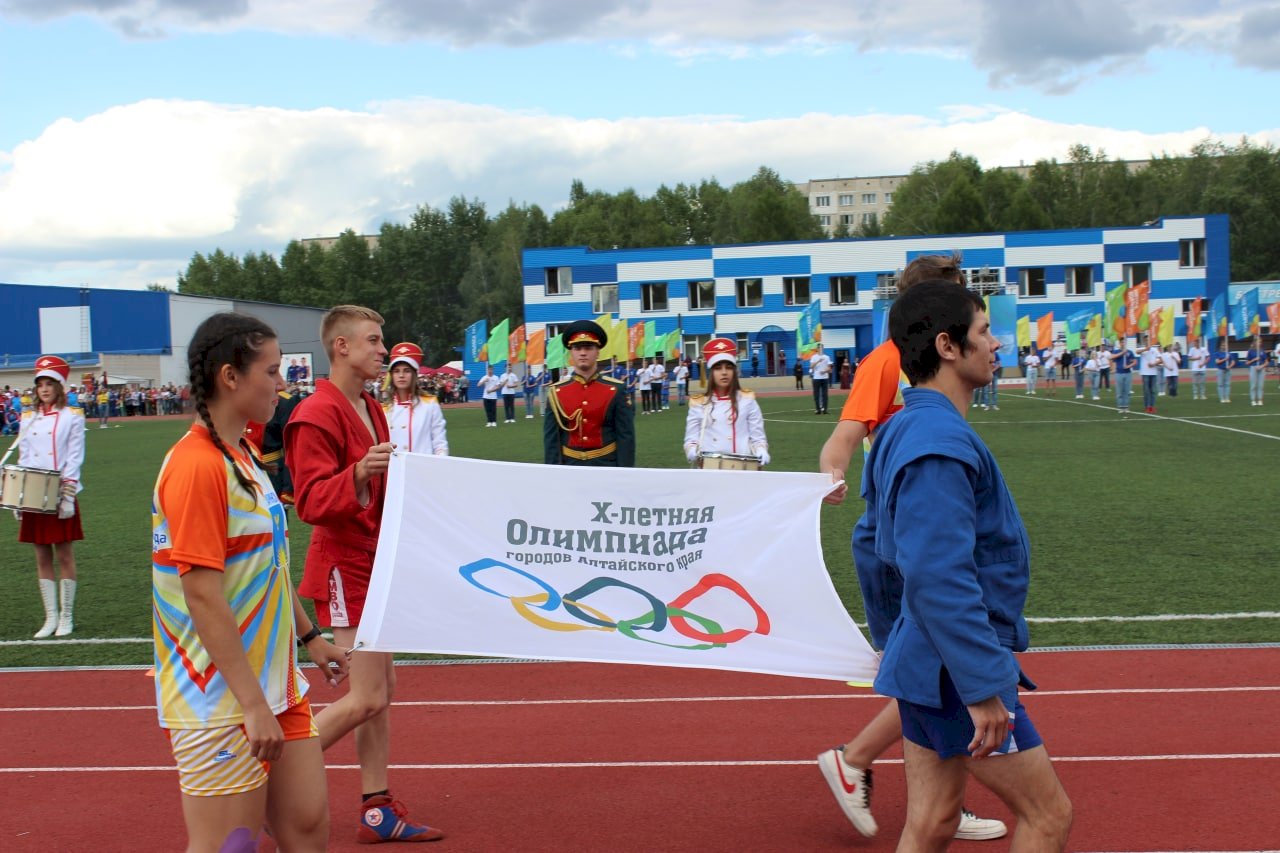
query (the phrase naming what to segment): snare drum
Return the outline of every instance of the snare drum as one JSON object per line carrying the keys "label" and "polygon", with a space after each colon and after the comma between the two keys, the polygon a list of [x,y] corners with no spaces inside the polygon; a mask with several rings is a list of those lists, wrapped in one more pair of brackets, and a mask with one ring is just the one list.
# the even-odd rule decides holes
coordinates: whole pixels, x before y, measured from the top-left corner
{"label": "snare drum", "polygon": [[725,453],[700,453],[699,458],[699,467],[706,469],[733,470],[744,470],[755,471],[760,469],[760,460],[755,456]]}
{"label": "snare drum", "polygon": [[2,477],[2,488],[0,488],[0,507],[7,509],[44,513],[57,513],[60,496],[61,476],[59,471],[53,470],[13,465],[5,465],[0,473]]}

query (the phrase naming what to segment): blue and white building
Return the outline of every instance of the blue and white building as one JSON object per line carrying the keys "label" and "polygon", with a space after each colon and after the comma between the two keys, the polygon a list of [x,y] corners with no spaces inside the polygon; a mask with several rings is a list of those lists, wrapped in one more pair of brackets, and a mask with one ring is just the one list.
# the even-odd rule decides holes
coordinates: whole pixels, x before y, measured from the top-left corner
{"label": "blue and white building", "polygon": [[1144,226],[735,245],[696,245],[643,249],[594,250],[586,247],[531,248],[523,251],[524,320],[529,334],[545,328],[550,336],[570,321],[608,313],[632,323],[653,320],[657,334],[683,329],[686,354],[696,359],[702,343],[717,334],[737,338],[744,363],[756,354],[762,373],[777,373],[780,354],[788,371],[794,363],[796,330],[799,314],[815,299],[821,304],[824,344],[831,355],[864,357],[876,344],[881,315],[896,289],[896,276],[917,255],[959,252],[972,286],[987,293],[1017,294],[1017,316],[1034,319],[1053,311],[1058,333],[1063,333],[1066,317],[1086,309],[1103,314],[1106,290],[1121,284],[1151,283],[1151,310],[1174,306],[1177,336],[1185,333],[1184,317],[1189,300],[1226,293],[1229,281],[1228,218],[1224,215],[1164,218]]}

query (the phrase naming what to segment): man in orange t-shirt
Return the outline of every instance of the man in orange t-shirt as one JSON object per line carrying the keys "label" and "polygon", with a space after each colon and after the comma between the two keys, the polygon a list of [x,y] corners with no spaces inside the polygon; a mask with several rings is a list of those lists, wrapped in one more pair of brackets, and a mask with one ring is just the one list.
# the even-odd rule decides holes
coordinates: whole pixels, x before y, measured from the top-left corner
{"label": "man in orange t-shirt", "polygon": [[[844,476],[858,445],[868,452],[875,431],[903,406],[902,389],[910,385],[901,368],[900,352],[892,340],[885,340],[862,360],[836,426],[820,453],[819,467],[842,484],[823,500],[832,505],[842,504],[848,491]],[[902,737],[902,727],[896,700],[890,700],[871,722],[848,743],[820,754],[818,764],[845,814],[860,833],[869,838],[878,830],[870,811],[871,763]],[[899,294],[925,280],[948,279],[965,285],[960,255],[954,254],[917,256],[904,270],[898,282]],[[963,809],[956,838],[974,840],[1001,838],[1008,832],[1002,821],[977,817]],[[876,595],[876,591],[863,586],[863,597]]]}

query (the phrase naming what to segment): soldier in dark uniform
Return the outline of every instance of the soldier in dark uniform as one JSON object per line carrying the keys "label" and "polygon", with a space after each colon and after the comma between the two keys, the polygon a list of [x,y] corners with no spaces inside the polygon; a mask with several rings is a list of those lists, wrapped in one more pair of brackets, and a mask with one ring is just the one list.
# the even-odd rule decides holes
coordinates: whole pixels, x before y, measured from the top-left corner
{"label": "soldier in dark uniform", "polygon": [[302,398],[298,395],[286,392],[279,392],[279,402],[272,418],[264,427],[262,441],[260,447],[263,462],[273,486],[281,502],[287,506],[294,505],[293,483],[284,457],[283,434],[284,427],[293,411]]}
{"label": "soldier in dark uniform", "polygon": [[635,467],[634,412],[623,381],[598,373],[597,364],[600,350],[607,342],[607,335],[596,322],[585,320],[571,323],[560,336],[568,352],[571,372],[550,388],[544,426],[545,463],[553,464],[617,467]]}

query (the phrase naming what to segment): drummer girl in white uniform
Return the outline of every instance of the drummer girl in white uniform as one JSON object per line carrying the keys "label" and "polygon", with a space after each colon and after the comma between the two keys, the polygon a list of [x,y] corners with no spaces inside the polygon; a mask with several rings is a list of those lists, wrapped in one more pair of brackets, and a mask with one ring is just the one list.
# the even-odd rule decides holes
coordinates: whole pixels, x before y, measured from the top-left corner
{"label": "drummer girl in white uniform", "polygon": [[415,343],[398,343],[391,351],[390,374],[392,397],[384,406],[390,430],[390,440],[397,448],[411,452],[441,456],[449,455],[444,415],[436,397],[419,392],[418,374],[424,353]]}
{"label": "drummer girl in white uniform", "polygon": [[[84,457],[85,422],[82,409],[67,406],[67,388],[71,366],[59,356],[45,355],[36,360],[35,399],[33,408],[23,413],[18,449],[20,467],[58,471],[60,476],[59,495],[57,514],[21,511],[19,541],[34,544],[38,579],[46,620],[34,637],[40,639],[53,635],[65,636],[74,632],[73,610],[77,581],[73,542],[84,538],[76,495],[81,491],[80,472]],[[55,561],[59,572],[55,575]]]}
{"label": "drummer girl in white uniform", "polygon": [[728,338],[713,338],[704,346],[703,355],[709,377],[707,394],[690,396],[683,447],[686,458],[696,464],[701,454],[719,453],[756,457],[762,466],[767,465],[770,459],[761,410],[752,392],[742,389],[739,383],[736,344]]}

